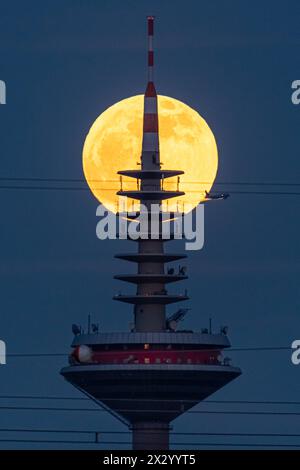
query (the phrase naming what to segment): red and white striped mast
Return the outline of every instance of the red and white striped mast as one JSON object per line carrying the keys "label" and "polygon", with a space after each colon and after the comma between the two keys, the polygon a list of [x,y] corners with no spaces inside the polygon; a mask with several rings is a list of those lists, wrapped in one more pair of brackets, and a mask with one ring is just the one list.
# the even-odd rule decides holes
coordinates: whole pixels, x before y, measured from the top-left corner
{"label": "red and white striped mast", "polygon": [[[139,200],[141,204],[139,217],[135,220],[140,222],[143,217],[148,217],[147,236],[138,238],[138,253],[130,257],[138,266],[137,272],[134,276],[128,275],[118,275],[114,278],[137,284],[136,295],[119,295],[114,297],[115,300],[122,301],[134,304],[134,331],[138,332],[155,331],[166,331],[166,305],[188,299],[187,295],[168,294],[165,284],[185,279],[185,276],[171,276],[165,273],[165,264],[169,258],[164,256],[164,245],[165,241],[162,237],[162,218],[161,201],[184,195],[182,191],[166,191],[162,186],[162,180],[182,174],[181,170],[161,170],[159,144],[158,99],[153,79],[154,57],[153,45],[154,29],[154,16],[147,16],[148,46],[147,60],[148,66],[148,82],[144,96],[143,133],[141,155],[141,168],[137,170],[122,170],[117,173],[134,178],[140,181],[137,190],[121,190],[116,194]],[[158,221],[158,233],[153,234],[152,227],[150,220],[155,213]],[[177,260],[185,257],[185,255],[175,254]],[[116,256],[121,259],[128,259],[120,255]]]}

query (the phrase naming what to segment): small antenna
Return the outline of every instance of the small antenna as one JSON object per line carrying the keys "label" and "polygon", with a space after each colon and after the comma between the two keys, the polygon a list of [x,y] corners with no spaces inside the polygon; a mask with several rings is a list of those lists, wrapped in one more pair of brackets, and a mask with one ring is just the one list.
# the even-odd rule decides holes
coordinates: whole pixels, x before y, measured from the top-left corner
{"label": "small antenna", "polygon": [[153,74],[154,58],[153,45],[154,25],[154,16],[149,16],[147,17],[148,29],[148,82],[153,82]]}

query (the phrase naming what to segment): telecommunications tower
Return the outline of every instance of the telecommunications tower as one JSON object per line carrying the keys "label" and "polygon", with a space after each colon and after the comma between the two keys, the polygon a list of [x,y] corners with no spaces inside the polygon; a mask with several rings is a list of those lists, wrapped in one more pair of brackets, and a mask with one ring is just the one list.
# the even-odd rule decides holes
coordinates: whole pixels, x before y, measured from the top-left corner
{"label": "telecommunications tower", "polygon": [[[135,252],[118,254],[114,257],[136,264],[136,273],[116,275],[116,279],[134,284],[136,289],[134,294],[119,294],[113,298],[119,302],[125,302],[133,305],[134,323],[131,331],[120,333],[100,333],[97,328],[85,332],[75,327],[69,366],[62,369],[61,373],[67,381],[118,418],[133,431],[133,449],[168,449],[170,425],[172,421],[240,375],[240,369],[230,365],[230,361],[222,356],[222,351],[230,346],[226,330],[222,328],[218,334],[213,334],[209,328],[196,332],[178,329],[178,324],[188,310],[181,307],[167,318],[165,306],[188,300],[187,292],[175,294],[168,292],[168,284],[187,279],[185,267],[174,269],[168,264],[186,258],[184,254],[165,251],[165,243],[172,243],[172,237],[166,241],[162,235],[162,216],[158,214],[160,228],[155,238],[151,238],[150,223],[148,236],[131,241],[137,248]],[[182,196],[185,192],[164,190],[164,179],[180,176],[182,171],[162,169],[159,148],[159,121],[156,90],[153,79],[154,56],[153,48],[154,18],[150,15],[147,19],[148,27],[148,82],[144,97],[143,135],[140,170],[125,169],[118,174],[137,180],[136,190],[119,190],[118,195],[137,200],[151,213],[151,207],[171,198]],[[141,210],[136,220],[144,215]]]}

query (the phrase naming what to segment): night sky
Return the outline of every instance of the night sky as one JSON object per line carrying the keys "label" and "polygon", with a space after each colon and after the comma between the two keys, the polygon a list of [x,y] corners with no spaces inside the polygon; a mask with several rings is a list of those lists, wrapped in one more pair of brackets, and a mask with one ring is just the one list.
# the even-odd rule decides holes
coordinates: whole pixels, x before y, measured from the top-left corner
{"label": "night sky", "polygon": [[[0,78],[7,84],[7,105],[0,106],[1,178],[83,178],[81,154],[85,136],[97,116],[110,105],[124,98],[144,92],[146,81],[146,14],[156,14],[155,42],[156,60],[155,81],[158,93],[182,100],[201,114],[214,132],[219,150],[218,182],[300,183],[300,148],[299,133],[300,107],[291,103],[291,82],[299,78],[300,6],[299,1],[163,1],[31,1],[4,2],[0,3]],[[72,338],[71,323],[85,324],[89,313],[104,331],[128,330],[132,307],[111,300],[117,290],[132,291],[132,287],[112,280],[113,274],[129,271],[128,263],[112,259],[115,252],[134,251],[135,243],[121,241],[99,241],[95,236],[97,202],[89,191],[2,189],[9,184],[22,186],[35,183],[0,181],[1,232],[0,236],[1,282],[0,338],[6,341],[8,350],[7,366],[0,366],[1,395],[81,397],[58,373],[65,364]],[[221,325],[229,325],[229,337],[233,348],[289,347],[292,341],[300,338],[299,253],[299,211],[300,195],[232,194],[228,200],[205,206],[205,244],[203,250],[188,253],[189,280],[182,286],[173,286],[172,291],[188,288],[191,309],[184,327],[196,329],[207,327],[210,316],[216,332]],[[232,363],[242,368],[243,375],[210,398],[218,400],[299,401],[299,367],[292,365],[289,350],[270,351],[231,351]],[[104,430],[127,431],[119,422],[104,412],[4,410],[3,406],[48,406],[97,409],[87,401],[21,400],[0,398],[0,428]],[[267,432],[290,433],[299,431],[299,417],[273,415],[187,414],[174,422],[174,431],[217,432]],[[203,443],[281,443],[300,444],[300,438],[174,437],[173,441]],[[197,410],[283,411],[300,412],[300,406],[201,404]],[[29,435],[0,432],[0,439],[19,438],[88,439],[83,436]],[[76,448],[75,445],[6,443],[0,442],[1,448]],[[239,187],[227,185],[214,186],[214,190],[265,190],[300,191],[297,187]],[[59,353],[66,357],[14,357],[10,354]],[[128,441],[130,436],[104,435],[103,441]],[[174,242],[172,251],[183,250],[183,243]],[[83,182],[66,185],[87,188]],[[96,448],[90,445],[77,445],[77,448]],[[50,186],[66,187],[65,183]]]}

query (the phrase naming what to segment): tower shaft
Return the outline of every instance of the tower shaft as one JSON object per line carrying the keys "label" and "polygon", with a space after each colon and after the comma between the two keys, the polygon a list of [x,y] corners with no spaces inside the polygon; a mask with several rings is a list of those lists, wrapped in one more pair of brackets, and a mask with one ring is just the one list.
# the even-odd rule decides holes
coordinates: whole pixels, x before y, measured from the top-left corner
{"label": "tower shaft", "polygon": [[[162,198],[166,199],[184,194],[180,192],[167,192],[162,190],[161,182],[165,175],[161,168],[159,145],[159,129],[158,98],[153,78],[154,60],[153,42],[154,32],[154,17],[150,15],[147,19],[148,29],[148,81],[144,96],[143,127],[143,135],[141,157],[141,171],[132,176],[140,181],[140,190],[130,195],[140,201],[140,224],[143,217],[148,218],[147,239],[139,239],[138,244],[138,254],[143,255],[149,255],[147,260],[142,259],[138,261],[136,282],[137,286],[134,310],[134,330],[138,332],[155,331],[166,331],[166,317],[165,312],[168,301],[165,283],[165,261],[157,261],[156,257],[151,258],[151,254],[164,254],[164,241],[161,236],[162,230],[162,213],[161,206]],[[158,232],[155,237],[150,219],[155,220]],[[171,171],[166,177],[179,173]],[[129,192],[120,191],[119,194],[126,194],[130,196]],[[148,282],[141,276],[148,276]],[[123,175],[127,172],[119,172]],[[141,277],[139,282],[139,274]]]}
{"label": "tower shaft", "polygon": [[169,423],[148,421],[149,422],[140,422],[133,424],[132,429],[132,444],[133,450],[169,450],[169,437],[170,427]]}
{"label": "tower shaft", "polygon": [[[148,33],[148,81],[144,97],[143,130],[143,135],[141,161],[141,166],[142,170],[160,170],[159,137],[158,104],[156,89],[153,80],[154,58],[153,44],[154,30],[154,16],[147,17]],[[137,304],[134,308],[135,331],[161,331],[165,330],[165,304],[154,304]],[[164,252],[163,242],[158,240],[142,240],[138,242],[138,252],[142,254],[155,252],[162,253]],[[138,262],[138,274],[151,274],[155,275],[164,274],[164,264],[152,261],[148,262]],[[158,292],[164,290],[164,283],[151,283],[137,284],[137,295],[149,296],[154,292]],[[160,191],[161,187],[161,179],[141,178],[141,191]],[[144,207],[150,215],[153,204],[161,204],[161,200],[147,200],[141,199],[141,217],[146,215],[142,213]],[[151,228],[148,224],[148,236],[150,236]]]}

